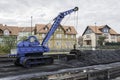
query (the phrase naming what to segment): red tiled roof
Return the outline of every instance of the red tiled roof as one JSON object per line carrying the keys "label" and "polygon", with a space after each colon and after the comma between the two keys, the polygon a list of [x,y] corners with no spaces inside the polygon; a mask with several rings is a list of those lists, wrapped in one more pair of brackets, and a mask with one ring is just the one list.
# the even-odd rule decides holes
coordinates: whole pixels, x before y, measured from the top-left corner
{"label": "red tiled roof", "polygon": [[19,33],[18,28],[17,26],[7,26],[7,28],[11,31],[11,35],[18,35],[18,31]]}
{"label": "red tiled roof", "polygon": [[[7,29],[9,32],[10,30],[10,35],[18,35],[19,32],[31,32],[31,27],[25,27],[11,26],[6,26],[8,25],[2,26],[4,25],[0,24],[0,29],[3,31]],[[42,24],[36,24],[35,27],[32,27],[32,31],[36,30],[36,33],[47,33],[48,32],[51,27],[51,24],[46,24],[48,25]],[[61,28],[62,26],[63,31],[64,29],[65,34],[77,34],[77,33],[74,27],[72,26],[64,26],[60,25]],[[49,28],[48,29],[48,30],[45,30],[45,27]],[[67,30],[70,29],[70,31]]]}
{"label": "red tiled roof", "polygon": [[[44,24],[36,24],[35,26],[37,31],[35,32],[40,33],[47,33],[48,31],[47,29],[47,31],[43,28],[47,27],[49,30],[51,28],[51,24],[46,25]],[[66,34],[77,34],[77,32],[73,26],[64,26],[60,25],[64,30]],[[70,29],[72,31],[67,31],[67,29]]]}
{"label": "red tiled roof", "polygon": [[[50,28],[51,28],[51,24],[46,25],[44,24],[36,24],[35,26],[37,34],[38,33],[47,33]],[[49,29],[47,30],[43,29],[46,27]]]}
{"label": "red tiled roof", "polygon": [[19,32],[29,32],[34,31],[34,27],[30,28],[32,27],[19,27]]}
{"label": "red tiled roof", "polygon": [[[104,26],[88,26],[85,31],[86,31],[88,27],[89,28],[95,33],[97,34],[101,34],[104,33],[100,30],[106,26],[109,27],[110,31],[109,29],[109,33],[115,35],[113,34],[118,35],[118,33],[112,29],[107,25],[102,25]],[[84,31],[83,35],[85,33]]]}
{"label": "red tiled roof", "polygon": [[[63,26],[64,29],[66,34],[77,34],[77,32],[73,26]],[[67,30],[70,29],[70,31]]]}
{"label": "red tiled roof", "polygon": [[8,30],[10,33],[10,35],[18,35],[18,31],[19,33],[18,28],[17,26],[10,26],[4,25],[6,26],[0,25],[0,29],[4,31],[4,30]]}
{"label": "red tiled roof", "polygon": [[98,34],[102,34],[101,30],[100,32],[101,27],[95,26],[89,26],[89,27],[93,32]]}

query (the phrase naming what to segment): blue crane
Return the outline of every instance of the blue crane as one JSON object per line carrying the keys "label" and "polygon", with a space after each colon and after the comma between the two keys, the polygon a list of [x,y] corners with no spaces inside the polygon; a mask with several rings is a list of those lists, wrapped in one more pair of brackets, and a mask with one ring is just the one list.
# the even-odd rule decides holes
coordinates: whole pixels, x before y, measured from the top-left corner
{"label": "blue crane", "polygon": [[22,41],[17,44],[17,58],[15,62],[15,65],[21,65],[19,66],[29,67],[33,65],[42,64],[52,64],[53,62],[53,58],[49,56],[44,56],[43,53],[45,52],[49,52],[49,49],[47,45],[46,47],[46,44],[49,40],[50,38],[56,30],[65,16],[72,13],[73,12],[78,11],[78,7],[73,8],[75,9],[71,9],[64,12],[62,12],[54,19],[54,23],[52,25],[50,29],[43,40],[41,44],[40,43],[36,37],[34,36],[29,36],[27,40]]}

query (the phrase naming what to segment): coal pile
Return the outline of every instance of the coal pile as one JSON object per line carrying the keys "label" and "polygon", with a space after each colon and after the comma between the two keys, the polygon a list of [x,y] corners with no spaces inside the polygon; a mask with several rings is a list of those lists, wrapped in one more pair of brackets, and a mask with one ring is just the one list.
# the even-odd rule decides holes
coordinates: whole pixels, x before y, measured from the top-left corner
{"label": "coal pile", "polygon": [[106,64],[115,62],[119,62],[120,60],[120,50],[94,50],[96,51],[91,50],[87,50],[85,51],[80,51],[82,52],[78,53],[82,55],[78,57],[78,59],[68,61],[67,64],[68,64],[78,67],[89,66],[93,65]]}

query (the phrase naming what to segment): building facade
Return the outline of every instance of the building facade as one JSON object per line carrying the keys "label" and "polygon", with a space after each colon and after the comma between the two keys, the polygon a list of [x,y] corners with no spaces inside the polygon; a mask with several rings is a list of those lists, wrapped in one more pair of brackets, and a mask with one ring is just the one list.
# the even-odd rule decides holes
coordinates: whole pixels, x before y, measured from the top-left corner
{"label": "building facade", "polygon": [[18,27],[18,33],[17,40],[19,40],[24,37],[27,37],[31,35],[34,35],[34,27]]}
{"label": "building facade", "polygon": [[4,45],[4,42],[8,40],[4,40],[7,39],[10,35],[11,38],[16,39],[17,39],[18,33],[18,27],[16,26],[9,26],[1,24],[0,25],[0,44]]}
{"label": "building facade", "polygon": [[[74,27],[72,26],[64,26],[60,25],[56,30],[52,36],[51,35],[50,39],[47,44],[50,49],[53,50],[58,50],[56,49],[60,50],[59,49],[61,50],[64,49],[62,50],[67,49],[73,49],[73,46],[76,42],[76,35],[77,33]],[[41,44],[42,42],[45,37],[47,33],[50,29],[51,28],[51,24],[46,25],[42,24],[36,24],[35,27],[35,31],[36,29],[35,34],[38,38],[40,42]]]}
{"label": "building facade", "polygon": [[[46,25],[44,24],[36,24],[35,27],[26,27],[10,26],[0,24],[0,43],[4,44],[3,41],[3,37],[8,36],[6,37],[11,37],[12,39],[13,35],[16,42],[20,40],[22,40],[22,38],[27,37],[31,35],[33,35],[37,36],[38,40],[39,38],[40,44],[41,44],[47,33],[50,29],[51,28],[51,24]],[[77,43],[76,40],[76,35],[77,33],[74,27],[72,26],[64,26],[60,25],[56,30],[52,36],[50,38],[47,44],[46,45],[52,50],[68,50],[73,49],[73,45]]]}
{"label": "building facade", "polygon": [[100,36],[104,36],[105,38],[105,42],[118,42],[118,40],[119,34],[107,25],[102,25],[104,26],[87,26],[83,34],[82,33],[83,39],[83,46],[94,47],[98,46],[99,45],[98,41]]}

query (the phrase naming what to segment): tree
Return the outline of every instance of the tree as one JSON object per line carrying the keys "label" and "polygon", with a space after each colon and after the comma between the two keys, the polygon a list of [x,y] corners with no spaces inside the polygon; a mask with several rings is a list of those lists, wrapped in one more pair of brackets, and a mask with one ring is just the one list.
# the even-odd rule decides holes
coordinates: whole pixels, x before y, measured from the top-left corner
{"label": "tree", "polygon": [[22,36],[24,37],[21,37],[19,41],[23,41],[27,39],[29,37],[25,36]]}
{"label": "tree", "polygon": [[2,36],[1,40],[2,38],[2,43],[0,45],[2,51],[6,53],[10,52],[11,49],[16,47],[16,43],[17,41],[16,36]]}
{"label": "tree", "polygon": [[103,46],[103,44],[105,41],[106,37],[104,36],[99,36],[98,43],[100,46]]}
{"label": "tree", "polygon": [[80,36],[78,38],[78,44],[81,46],[83,46],[83,38],[84,37]]}

